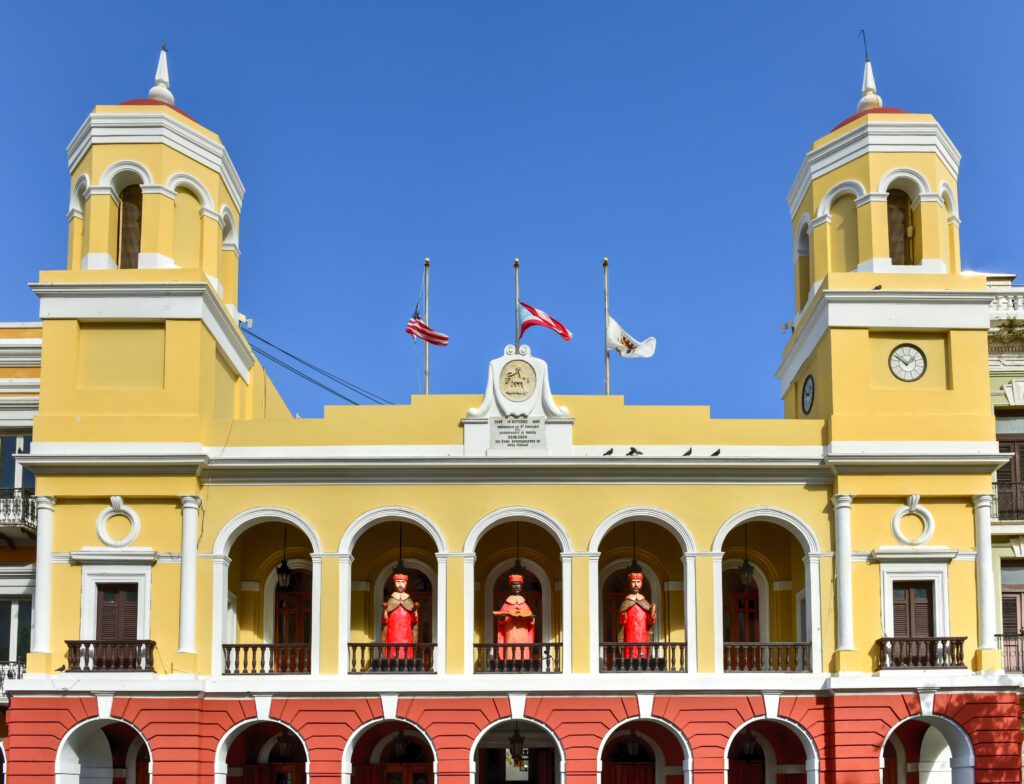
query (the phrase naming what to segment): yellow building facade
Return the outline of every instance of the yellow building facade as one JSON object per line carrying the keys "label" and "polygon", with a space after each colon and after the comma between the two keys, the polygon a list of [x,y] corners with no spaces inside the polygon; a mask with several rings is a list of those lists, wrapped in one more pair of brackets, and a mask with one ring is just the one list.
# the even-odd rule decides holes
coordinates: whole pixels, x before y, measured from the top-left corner
{"label": "yellow building facade", "polygon": [[[11,781],[387,782],[795,782],[1020,781],[1020,681],[1000,654],[992,530],[993,472],[1006,462],[996,437],[988,371],[992,300],[986,279],[960,269],[957,182],[960,154],[933,116],[882,108],[868,63],[859,112],[811,145],[790,192],[797,313],[777,373],[786,416],[776,420],[718,420],[703,406],[629,406],[620,397],[559,395],[559,372],[525,347],[497,347],[484,391],[414,397],[407,406],[326,407],[322,420],[293,418],[238,327],[239,227],[244,189],[220,138],[173,105],[164,53],[150,99],[95,107],[68,145],[71,191],[66,268],[39,272],[40,323],[0,329],[0,412],[19,410],[0,422],[21,493],[34,507],[0,568],[0,595],[11,597],[10,626],[24,655],[28,602],[32,620],[27,672],[11,669],[4,754]],[[384,640],[394,572],[406,573],[418,616],[415,639]],[[657,608],[643,639],[620,639],[629,572],[644,573],[643,593]],[[501,643],[510,574],[520,574],[532,619],[530,642]]]}

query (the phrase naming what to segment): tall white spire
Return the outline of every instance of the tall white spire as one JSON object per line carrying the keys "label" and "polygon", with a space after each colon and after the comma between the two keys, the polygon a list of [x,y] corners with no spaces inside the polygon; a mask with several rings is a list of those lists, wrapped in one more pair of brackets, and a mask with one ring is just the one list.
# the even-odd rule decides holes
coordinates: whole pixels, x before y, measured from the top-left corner
{"label": "tall white spire", "polygon": [[870,60],[866,58],[862,86],[862,97],[858,103],[857,108],[857,113],[882,107],[883,103],[881,98],[877,93],[873,72]]}
{"label": "tall white spire", "polygon": [[174,104],[174,97],[169,88],[169,75],[167,61],[167,49],[165,41],[159,56],[158,64],[155,76],[155,84],[149,91],[149,98],[172,105]]}

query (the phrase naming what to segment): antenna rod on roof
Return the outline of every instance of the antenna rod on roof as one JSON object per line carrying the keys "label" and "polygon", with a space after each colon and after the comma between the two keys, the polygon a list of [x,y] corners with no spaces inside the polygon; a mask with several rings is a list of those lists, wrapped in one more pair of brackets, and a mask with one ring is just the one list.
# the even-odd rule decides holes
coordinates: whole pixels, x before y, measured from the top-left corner
{"label": "antenna rod on roof", "polygon": [[866,37],[866,33],[864,29],[860,29],[859,36],[863,38],[864,46],[865,58],[866,62],[870,62],[870,59],[868,55],[868,47]]}

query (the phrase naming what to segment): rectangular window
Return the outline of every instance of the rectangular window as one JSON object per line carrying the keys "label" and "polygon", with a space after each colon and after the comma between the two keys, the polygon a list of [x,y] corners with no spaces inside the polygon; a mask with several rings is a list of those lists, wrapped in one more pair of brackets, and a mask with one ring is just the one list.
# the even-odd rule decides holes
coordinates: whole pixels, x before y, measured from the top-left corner
{"label": "rectangular window", "polygon": [[899,638],[926,638],[934,636],[933,609],[933,584],[929,582],[894,582],[893,587],[893,636]]}
{"label": "rectangular window", "polygon": [[138,639],[138,584],[101,584],[97,586],[97,610],[96,639],[102,641],[133,641]]}
{"label": "rectangular window", "polygon": [[30,646],[31,622],[31,599],[0,599],[0,662],[16,662],[24,663]]}
{"label": "rectangular window", "polygon": [[0,488],[7,489],[15,487],[14,480],[14,473],[15,465],[14,458],[16,438],[12,436],[0,437]]}

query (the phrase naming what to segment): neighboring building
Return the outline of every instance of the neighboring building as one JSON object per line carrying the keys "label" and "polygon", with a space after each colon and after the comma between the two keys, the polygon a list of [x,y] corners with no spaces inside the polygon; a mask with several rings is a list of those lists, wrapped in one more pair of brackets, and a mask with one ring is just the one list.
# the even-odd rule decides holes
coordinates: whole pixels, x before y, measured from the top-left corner
{"label": "neighboring building", "polygon": [[[6,772],[19,782],[149,782],[421,784],[428,782],[843,782],[1021,781],[1021,676],[1003,671],[991,522],[993,473],[1003,465],[986,377],[993,295],[984,276],[960,272],[957,150],[932,116],[881,108],[868,65],[859,111],[812,145],[790,192],[798,314],[779,368],[784,420],[713,420],[702,406],[627,406],[619,396],[558,396],[559,369],[511,345],[490,363],[488,386],[477,394],[415,396],[409,406],[327,407],[323,420],[293,419],[238,328],[239,220],[244,188],[219,137],[173,106],[163,55],[151,99],[95,107],[68,147],[72,186],[67,269],[39,273],[41,325],[6,325],[0,333],[0,409],[7,481],[37,493],[18,516],[4,508],[0,601],[10,604],[8,660],[22,656],[27,594],[32,594],[32,637],[25,678],[7,680]],[[397,648],[381,644],[382,608],[399,562],[418,607],[418,639]],[[618,642],[619,607],[636,566],[658,611],[647,644]],[[518,573],[535,619],[533,644],[498,643],[509,573]],[[1000,491],[998,536],[1021,555]],[[1009,576],[1017,565],[1002,560],[1005,632]],[[999,437],[1016,427],[1000,416]]]}

